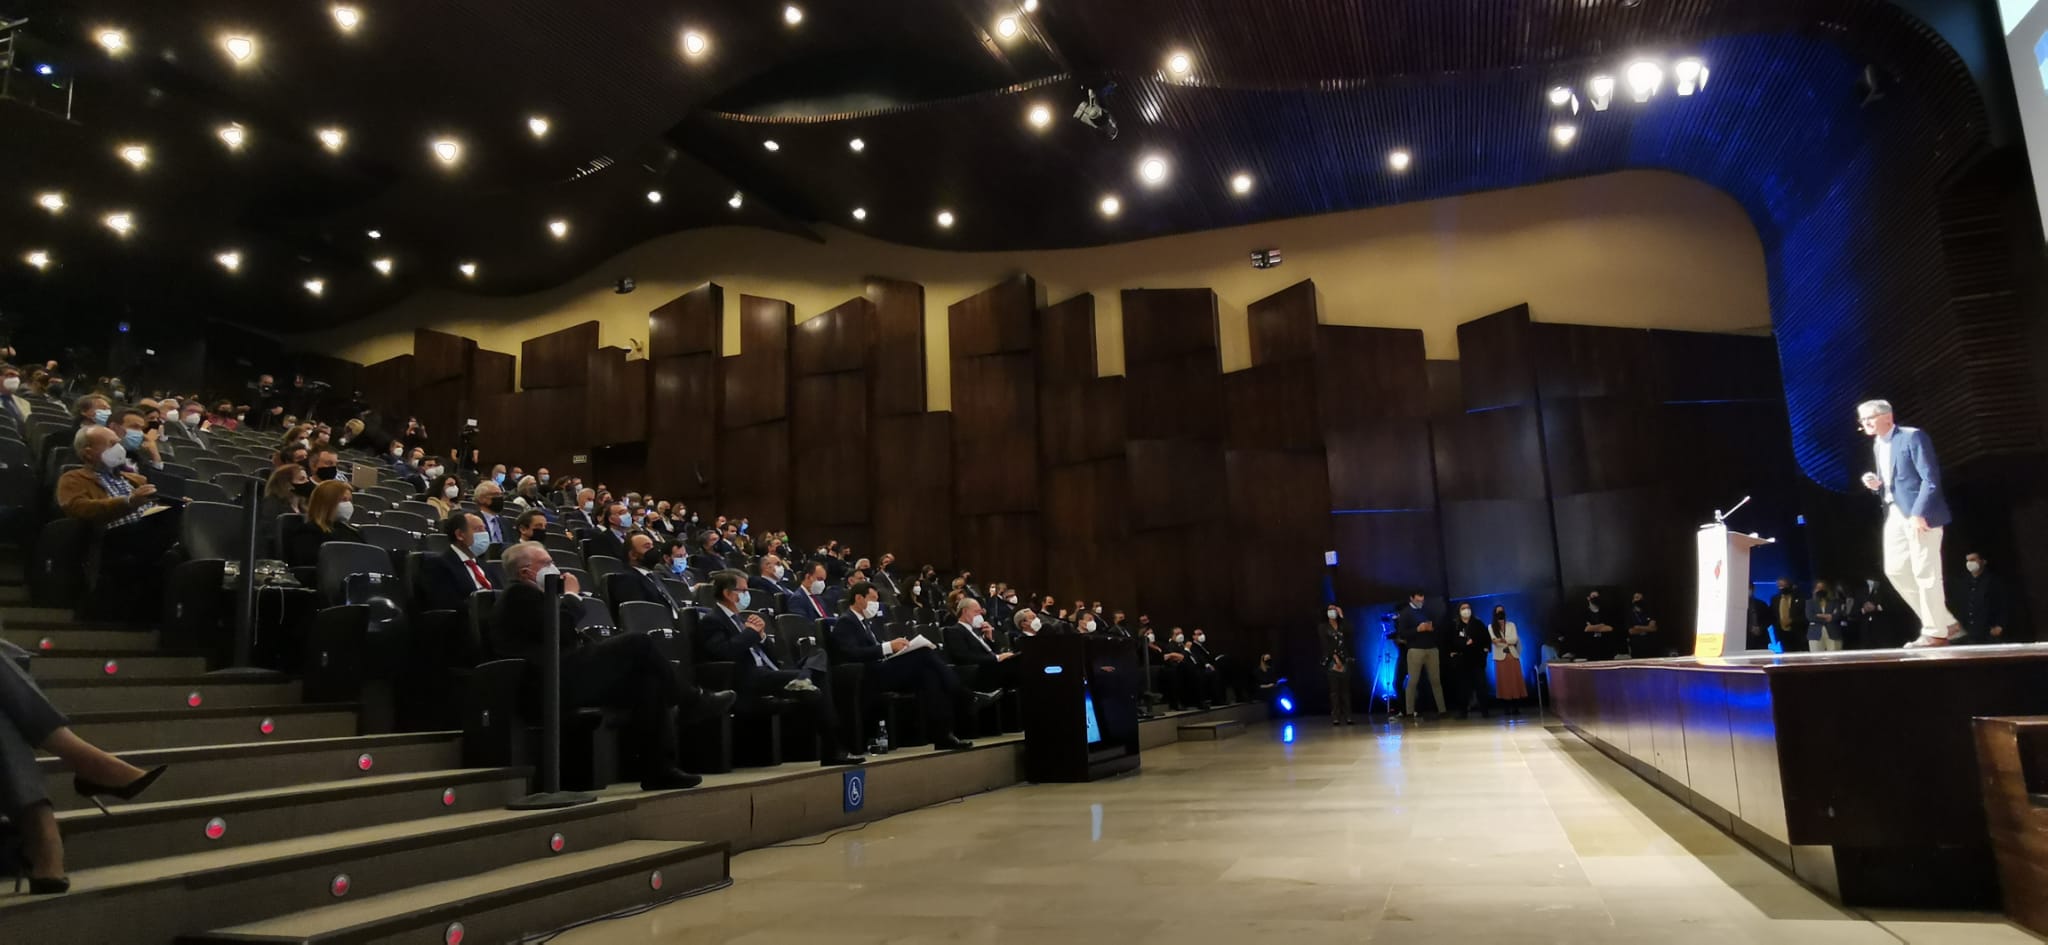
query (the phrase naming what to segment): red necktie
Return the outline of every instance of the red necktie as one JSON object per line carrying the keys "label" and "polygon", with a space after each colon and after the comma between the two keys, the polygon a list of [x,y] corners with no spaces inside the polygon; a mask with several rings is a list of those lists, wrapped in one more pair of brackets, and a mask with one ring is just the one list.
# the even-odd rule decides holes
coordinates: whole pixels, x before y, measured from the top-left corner
{"label": "red necktie", "polygon": [[812,602],[818,614],[822,618],[826,615],[822,608],[822,605],[816,597],[813,596],[809,598]]}
{"label": "red necktie", "polygon": [[493,589],[486,574],[476,561],[471,559],[466,562],[479,588],[484,590]]}

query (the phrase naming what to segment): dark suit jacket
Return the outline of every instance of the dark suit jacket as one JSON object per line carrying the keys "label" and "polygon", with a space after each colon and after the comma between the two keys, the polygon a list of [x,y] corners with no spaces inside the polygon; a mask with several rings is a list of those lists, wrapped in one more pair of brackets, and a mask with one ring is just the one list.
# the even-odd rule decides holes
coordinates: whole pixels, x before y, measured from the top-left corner
{"label": "dark suit jacket", "polygon": [[1321,665],[1326,670],[1334,670],[1335,663],[1338,658],[1342,659],[1344,669],[1348,672],[1354,658],[1348,648],[1348,635],[1340,624],[1334,627],[1326,621],[1318,625],[1318,633],[1322,659]]}
{"label": "dark suit jacket", "polygon": [[[1808,623],[1805,597],[1795,588],[1792,592],[1781,591],[1774,594],[1768,607],[1769,624],[1777,628],[1779,640],[1806,639]],[[1788,626],[1781,618],[1781,606],[1788,600],[1792,616]]]}
{"label": "dark suit jacket", "polygon": [[871,632],[862,620],[850,613],[840,616],[832,622],[825,642],[830,660],[834,664],[854,662],[863,663],[874,663],[883,659],[883,640],[879,632]]}
{"label": "dark suit jacket", "polygon": [[618,599],[611,602],[615,608],[627,602],[640,601],[654,603],[668,608],[673,616],[679,608],[689,606],[690,601],[673,599],[662,585],[658,575],[643,572],[637,568],[629,568],[626,574],[633,579],[616,582],[619,588],[617,593]]}
{"label": "dark suit jacket", "polygon": [[762,636],[746,628],[744,622],[749,613],[742,612],[735,618],[727,615],[722,608],[714,606],[710,610],[710,614],[699,621],[699,631],[705,634],[705,646],[717,660],[733,663],[736,683],[740,691],[758,694],[763,688],[778,687],[798,675],[792,667],[776,664],[773,677],[759,678],[766,670],[758,665],[754,653],[758,651],[775,662]]}
{"label": "dark suit jacket", "polygon": [[779,602],[793,593],[791,589],[775,582],[765,576],[757,574],[749,577],[748,584],[750,591],[764,602],[771,600]]}
{"label": "dark suit jacket", "polygon": [[319,547],[329,541],[337,541],[363,543],[363,539],[359,531],[347,523],[335,522],[331,532],[322,532],[309,521],[301,521],[283,537],[283,549],[288,565],[295,567],[311,567],[317,565]]}
{"label": "dark suit jacket", "polygon": [[450,550],[425,558],[420,575],[425,606],[430,610],[460,610],[477,587],[473,577],[454,551]]}
{"label": "dark suit jacket", "polygon": [[815,598],[799,593],[785,594],[782,603],[782,608],[784,612],[814,619],[833,619],[835,611],[831,603],[822,597]]}
{"label": "dark suit jacket", "polygon": [[1941,473],[1930,437],[1918,427],[1898,426],[1890,436],[1893,498],[1904,516],[1924,516],[1930,528],[1943,528],[1953,520],[1940,483]]}
{"label": "dark suit jacket", "polygon": [[623,541],[608,528],[599,528],[585,535],[585,557],[600,555],[613,557],[622,561],[626,561],[626,549]]}
{"label": "dark suit jacket", "polygon": [[949,661],[957,665],[996,665],[999,661],[996,655],[1008,648],[1008,642],[999,635],[993,643],[989,643],[971,628],[957,622],[943,629],[944,651]]}
{"label": "dark suit jacket", "polygon": [[[491,642],[494,652],[501,657],[537,661],[542,657],[545,638],[543,624],[546,596],[540,589],[523,582],[513,582],[499,595],[491,628]],[[576,649],[583,640],[575,631],[582,612],[583,599],[574,595],[565,594],[560,598],[559,611],[561,648],[565,651]]]}

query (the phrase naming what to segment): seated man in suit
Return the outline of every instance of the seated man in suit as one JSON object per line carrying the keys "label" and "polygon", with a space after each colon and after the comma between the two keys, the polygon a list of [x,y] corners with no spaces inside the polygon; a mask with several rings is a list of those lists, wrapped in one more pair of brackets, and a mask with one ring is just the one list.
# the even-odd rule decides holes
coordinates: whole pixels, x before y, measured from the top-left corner
{"label": "seated man in suit", "polygon": [[669,551],[665,544],[657,543],[651,534],[643,530],[635,530],[627,537],[627,548],[630,555],[628,573],[632,579],[616,582],[615,598],[611,603],[616,607],[630,601],[646,601],[667,607],[672,618],[689,605],[688,601],[678,601],[664,584],[662,578],[671,573]]}
{"label": "seated man in suit", "polygon": [[120,435],[105,425],[90,424],[79,427],[71,442],[81,467],[63,473],[56,483],[55,500],[64,515],[96,527],[100,544],[99,568],[91,583],[95,599],[86,606],[94,612],[119,612],[123,618],[148,619],[156,614],[162,595],[162,556],[178,540],[182,505],[153,510],[158,490],[133,468]]}
{"label": "seated man in suit", "polygon": [[480,510],[480,517],[483,523],[485,533],[488,537],[487,546],[491,544],[505,545],[510,543],[508,530],[499,518],[503,502],[503,490],[493,482],[485,481],[477,485],[473,491],[473,498]]}
{"label": "seated man in suit", "polygon": [[885,552],[880,559],[879,566],[870,573],[871,581],[884,591],[887,597],[893,600],[900,600],[902,593],[891,570],[896,558],[892,553]]}
{"label": "seated man in suit", "polygon": [[481,562],[481,557],[490,544],[481,519],[476,513],[458,512],[443,518],[439,530],[450,539],[451,550],[425,558],[421,574],[423,605],[429,610],[465,610],[469,596],[477,591],[494,589]]}
{"label": "seated man in suit", "polygon": [[[689,788],[701,783],[701,778],[677,768],[677,712],[687,719],[718,717],[730,709],[736,694],[730,691],[707,693],[686,685],[646,634],[619,634],[592,643],[574,631],[586,601],[574,594],[579,591],[573,576],[564,576],[564,595],[560,598],[561,698],[566,707],[609,707],[631,710],[642,756],[643,790]],[[525,659],[537,665],[545,653],[544,610],[549,604],[542,585],[547,576],[559,573],[547,548],[528,541],[507,548],[502,559],[509,586],[499,596],[491,628],[493,648],[503,657]]]}
{"label": "seated man in suit", "polygon": [[727,568],[728,564],[723,556],[718,550],[720,536],[716,529],[707,529],[696,537],[697,548],[692,557],[700,559],[703,564],[714,570]]}
{"label": "seated man in suit", "polygon": [[594,489],[582,488],[575,493],[575,502],[572,509],[564,515],[562,524],[573,534],[583,534],[598,527],[599,517]]}
{"label": "seated man in suit", "polygon": [[[825,642],[832,664],[855,662],[864,664],[871,683],[878,690],[913,693],[917,696],[927,732],[933,735],[935,749],[958,750],[973,746],[955,735],[956,703],[969,696],[936,649],[908,650],[909,640],[900,637],[884,641],[877,638],[872,621],[879,612],[878,594],[871,584],[863,584],[854,588],[849,611],[834,622]],[[992,692],[971,695],[973,709],[978,709],[997,698]],[[822,579],[822,566],[814,566]]]}
{"label": "seated man in suit", "polygon": [[749,590],[765,601],[779,601],[792,592],[792,588],[781,583],[785,575],[786,569],[780,557],[774,554],[763,555],[757,564],[755,574],[748,578]]}
{"label": "seated man in suit", "polygon": [[1216,654],[1208,647],[1205,630],[1197,626],[1187,641],[1185,649],[1189,656],[1189,661],[1198,667],[1202,676],[1203,691],[1212,702],[1224,702],[1228,671],[1227,662],[1220,654]]}
{"label": "seated man in suit", "polygon": [[758,614],[746,612],[751,597],[741,572],[726,569],[712,574],[711,583],[717,602],[714,615],[699,625],[714,656],[734,664],[738,691],[744,703],[756,703],[774,696],[804,702],[814,719],[820,744],[821,766],[860,765],[867,760],[847,750],[847,734],[839,730],[829,671],[823,668],[781,667],[767,651],[768,625]]}
{"label": "seated man in suit", "polygon": [[627,560],[626,539],[629,531],[627,507],[623,502],[614,501],[603,505],[601,527],[587,531],[583,536],[586,559],[592,556],[609,556],[623,561]]}
{"label": "seated man in suit", "polygon": [[826,568],[822,562],[812,562],[804,573],[799,590],[785,596],[783,603],[783,612],[821,620],[833,619],[834,611],[823,595],[825,590]]}
{"label": "seated man in suit", "polygon": [[1016,688],[1015,670],[1018,664],[1011,662],[1016,655],[1008,640],[998,637],[999,629],[995,623],[987,619],[979,604],[971,600],[964,600],[955,622],[943,630],[945,655],[956,666],[977,667],[975,682],[985,689]]}
{"label": "seated man in suit", "polygon": [[1175,709],[1196,708],[1206,710],[1212,707],[1206,675],[1189,651],[1187,638],[1182,628],[1177,626],[1172,628],[1169,639],[1160,644],[1164,662],[1162,676],[1170,707]]}
{"label": "seated man in suit", "polygon": [[542,541],[546,531],[547,519],[541,510],[529,510],[520,514],[515,520],[513,533],[510,537],[513,543],[525,541]]}

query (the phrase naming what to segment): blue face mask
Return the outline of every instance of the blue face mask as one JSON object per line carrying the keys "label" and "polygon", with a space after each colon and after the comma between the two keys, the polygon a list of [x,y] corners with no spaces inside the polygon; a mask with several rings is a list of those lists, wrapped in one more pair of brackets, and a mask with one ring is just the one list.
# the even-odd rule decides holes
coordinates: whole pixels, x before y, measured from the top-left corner
{"label": "blue face mask", "polygon": [[111,417],[111,411],[108,409],[98,409],[94,411],[93,418],[94,422],[99,425],[106,425]]}
{"label": "blue face mask", "polygon": [[685,573],[686,569],[686,562],[681,559],[676,559],[671,562],[671,570],[673,574],[681,575]]}
{"label": "blue face mask", "polygon": [[487,550],[490,543],[488,534],[484,532],[478,532],[473,535],[469,545],[469,555],[474,558],[481,557]]}
{"label": "blue face mask", "polygon": [[122,443],[125,449],[132,455],[136,453],[142,445],[144,440],[144,433],[140,431],[129,430],[124,432],[122,439]]}
{"label": "blue face mask", "polygon": [[745,590],[740,590],[738,600],[738,610],[747,610],[750,605],[750,592]]}
{"label": "blue face mask", "polygon": [[497,473],[493,475],[493,481],[494,483],[502,486],[506,478],[505,474],[501,473]]}

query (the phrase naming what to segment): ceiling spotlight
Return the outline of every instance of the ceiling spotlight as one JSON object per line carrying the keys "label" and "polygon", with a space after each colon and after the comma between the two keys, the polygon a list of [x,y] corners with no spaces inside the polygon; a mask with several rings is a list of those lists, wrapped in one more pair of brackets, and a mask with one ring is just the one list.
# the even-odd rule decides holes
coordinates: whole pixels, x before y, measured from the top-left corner
{"label": "ceiling spotlight", "polygon": [[1043,104],[1035,104],[1030,109],[1028,115],[1028,121],[1034,128],[1043,129],[1049,126],[1052,119],[1050,108]]}
{"label": "ceiling spotlight", "polygon": [[768,139],[763,142],[763,147],[770,152],[778,152],[780,147],[778,142],[772,139]]}
{"label": "ceiling spotlight", "polygon": [[329,9],[338,27],[345,33],[353,33],[361,23],[362,17],[360,9],[352,5],[336,4]]}
{"label": "ceiling spotlight", "polygon": [[1120,199],[1114,195],[1106,195],[1099,201],[1099,209],[1104,217],[1116,217],[1120,212],[1121,206]]}
{"label": "ceiling spotlight", "polygon": [[1567,147],[1575,140],[1578,130],[1574,124],[1565,123],[1554,126],[1552,130],[1552,136],[1556,145],[1560,147]]}
{"label": "ceiling spotlight", "polygon": [[335,153],[341,152],[346,145],[347,137],[345,130],[335,127],[321,128],[316,132],[317,138],[328,151]]}
{"label": "ceiling spotlight", "polygon": [[849,141],[849,149],[857,153],[864,151],[865,147],[864,140],[856,137]]}
{"label": "ceiling spotlight", "polygon": [[1192,62],[1190,55],[1186,52],[1177,50],[1169,54],[1166,63],[1166,69],[1170,75],[1179,76],[1185,76],[1190,73]]}
{"label": "ceiling spotlight", "polygon": [[866,209],[857,207],[852,210],[852,215],[855,220],[860,221],[865,220],[867,216]]}
{"label": "ceiling spotlight", "polygon": [[541,138],[547,135],[551,126],[547,118],[538,116],[528,118],[527,125],[531,134],[536,138]]}
{"label": "ceiling spotlight", "polygon": [[243,35],[236,34],[223,37],[221,41],[221,45],[231,58],[238,64],[246,64],[255,57],[257,50],[257,44],[253,38]]}
{"label": "ceiling spotlight", "polygon": [[135,226],[131,212],[118,211],[107,215],[102,218],[102,224],[117,234],[124,237],[130,234]]}
{"label": "ceiling spotlight", "polygon": [[727,202],[729,207],[736,210],[741,208],[743,204],[743,195],[739,192],[735,192]]}
{"label": "ceiling spotlight", "polygon": [[458,161],[462,154],[462,147],[460,143],[453,139],[442,138],[434,141],[431,146],[433,153],[442,163],[451,165]]}
{"label": "ceiling spotlight", "polygon": [[130,144],[119,148],[118,153],[121,158],[135,168],[139,170],[148,164],[150,160],[150,152],[146,145]]}
{"label": "ceiling spotlight", "polygon": [[246,142],[246,130],[239,123],[232,123],[218,129],[217,134],[231,151],[240,151]]}
{"label": "ceiling spotlight", "polygon": [[383,237],[381,231],[376,229],[373,229],[366,231],[366,235],[373,240],[379,240]]}
{"label": "ceiling spotlight", "polygon": [[1688,96],[1699,90],[1703,90],[1707,82],[1708,72],[1701,60],[1694,57],[1678,61],[1674,66],[1674,73],[1677,95]]}
{"label": "ceiling spotlight", "polygon": [[1589,83],[1589,93],[1590,101],[1595,111],[1604,111],[1608,109],[1612,102],[1616,84],[1613,76],[1606,74],[1600,74],[1592,77]]}
{"label": "ceiling spotlight", "polygon": [[1389,153],[1388,161],[1389,167],[1396,172],[1405,172],[1409,167],[1412,161],[1412,156],[1407,150],[1397,149]]}
{"label": "ceiling spotlight", "polygon": [[658,190],[651,190],[646,194],[646,198],[650,204],[661,204],[664,195]]}
{"label": "ceiling spotlight", "polygon": [[390,257],[377,258],[372,262],[372,266],[382,275],[388,276],[392,273],[394,265],[393,261]]}
{"label": "ceiling spotlight", "polygon": [[801,23],[804,17],[804,12],[794,4],[784,6],[783,14],[783,18],[786,23],[791,26],[795,26]]}
{"label": "ceiling spotlight", "polygon": [[1657,63],[1647,60],[1639,60],[1628,67],[1626,74],[1633,101],[1640,103],[1647,102],[1659,89],[1663,80],[1663,70]]}
{"label": "ceiling spotlight", "polygon": [[955,216],[950,210],[941,210],[936,217],[936,221],[941,228],[949,228],[953,226],[955,222]]}
{"label": "ceiling spotlight", "polygon": [[1020,30],[1019,19],[1014,15],[1006,15],[999,19],[996,25],[996,32],[999,37],[1006,40],[1015,37]]}
{"label": "ceiling spotlight", "polygon": [[60,192],[43,192],[36,197],[36,204],[47,211],[54,214],[63,212],[67,205],[66,197]]}
{"label": "ceiling spotlight", "polygon": [[1570,99],[1572,94],[1568,87],[1560,85],[1552,88],[1548,94],[1548,99],[1551,105],[1560,107],[1566,105]]}
{"label": "ceiling spotlight", "polygon": [[567,221],[560,219],[556,219],[548,222],[548,231],[558,240],[566,237],[569,228]]}
{"label": "ceiling spotlight", "polygon": [[1168,163],[1162,156],[1152,155],[1142,159],[1139,168],[1139,173],[1142,180],[1149,185],[1157,185],[1164,182],[1168,175]]}
{"label": "ceiling spotlight", "polygon": [[241,255],[238,251],[230,250],[219,253],[215,256],[216,262],[224,269],[230,272],[238,272],[242,261]]}
{"label": "ceiling spotlight", "polygon": [[123,55],[129,47],[128,37],[122,30],[110,28],[98,30],[95,36],[96,42],[104,48],[109,55],[118,56]]}
{"label": "ceiling spotlight", "polygon": [[47,251],[39,250],[33,250],[23,255],[23,260],[30,266],[40,271],[46,271],[53,260]]}
{"label": "ceiling spotlight", "polygon": [[324,294],[325,284],[324,280],[319,278],[314,278],[306,281],[302,284],[306,291],[314,297],[319,297]]}
{"label": "ceiling spotlight", "polygon": [[466,278],[474,279],[478,270],[477,264],[465,261],[458,266],[459,272]]}
{"label": "ceiling spotlight", "polygon": [[703,33],[693,30],[683,32],[681,43],[683,51],[686,56],[693,58],[702,56],[708,51],[709,43],[708,39]]}
{"label": "ceiling spotlight", "polygon": [[1240,196],[1248,194],[1253,188],[1253,178],[1247,173],[1238,173],[1231,178],[1230,186],[1233,193]]}
{"label": "ceiling spotlight", "polygon": [[1038,0],[1025,0],[1022,4],[1022,8],[1025,13],[1031,13],[1036,11],[1039,5]]}

